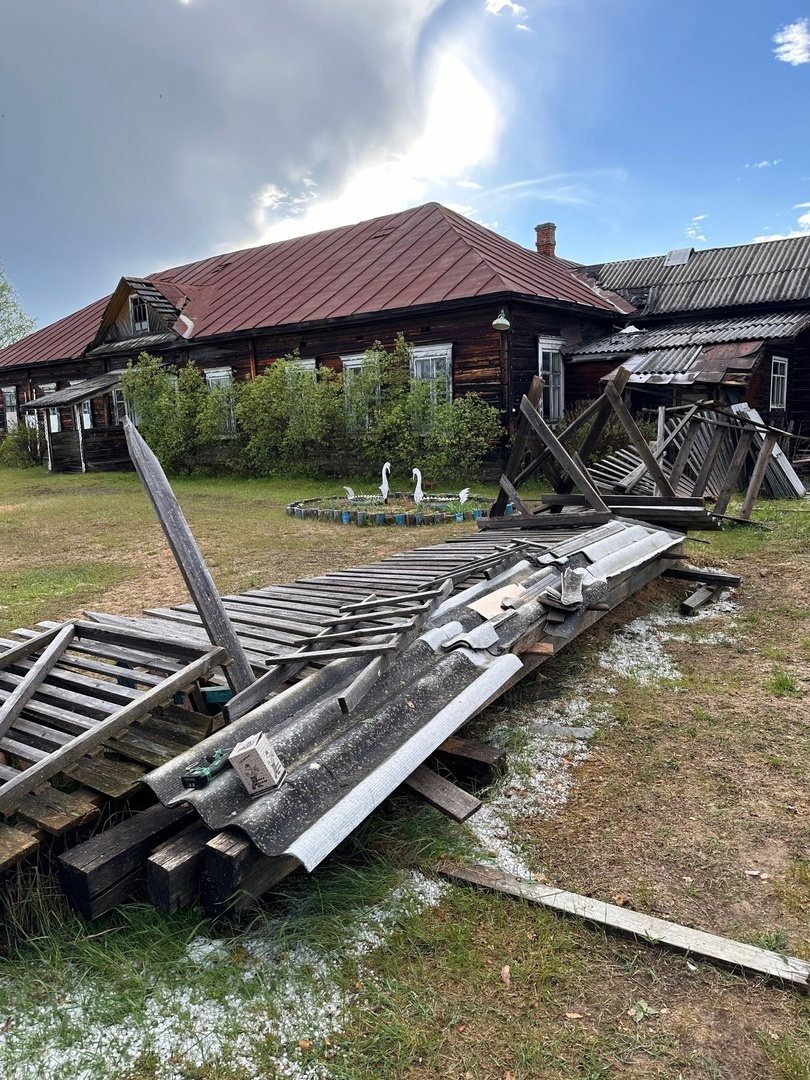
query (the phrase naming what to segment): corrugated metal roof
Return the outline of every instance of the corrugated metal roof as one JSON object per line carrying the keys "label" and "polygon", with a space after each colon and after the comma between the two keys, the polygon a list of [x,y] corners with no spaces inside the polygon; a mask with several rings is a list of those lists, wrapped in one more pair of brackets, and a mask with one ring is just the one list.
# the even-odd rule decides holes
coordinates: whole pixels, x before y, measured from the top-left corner
{"label": "corrugated metal roof", "polygon": [[21,411],[29,411],[47,408],[70,406],[93,398],[111,390],[120,384],[120,372],[113,373],[109,372],[74,384],[69,387],[49,393],[21,405]]}
{"label": "corrugated metal roof", "polygon": [[713,384],[729,381],[737,384],[748,379],[764,343],[760,341],[735,343],[721,343],[714,345],[692,345],[643,351],[622,359],[621,365],[631,372],[629,383],[634,384],[651,383],[689,385],[694,383]]}
{"label": "corrugated metal roof", "polygon": [[[438,204],[430,204],[352,225],[222,255],[166,270],[134,282],[155,282],[167,303],[183,313],[184,326],[174,328],[190,338],[355,315],[507,292],[514,292],[610,312],[624,308],[581,279],[566,261],[533,252]],[[107,300],[100,301],[0,351],[0,366],[26,365],[81,356],[97,333]]]}
{"label": "corrugated metal roof", "polygon": [[655,326],[635,333],[621,332],[583,346],[571,355],[576,358],[605,355],[618,355],[643,350],[742,341],[792,338],[810,325],[810,312],[792,311],[734,318],[706,319],[674,322]]}
{"label": "corrugated metal roof", "polygon": [[685,264],[666,266],[666,255],[599,264],[585,268],[584,273],[595,279],[600,286],[630,299],[645,315],[659,313],[810,299],[810,235],[782,240],[695,251]]}

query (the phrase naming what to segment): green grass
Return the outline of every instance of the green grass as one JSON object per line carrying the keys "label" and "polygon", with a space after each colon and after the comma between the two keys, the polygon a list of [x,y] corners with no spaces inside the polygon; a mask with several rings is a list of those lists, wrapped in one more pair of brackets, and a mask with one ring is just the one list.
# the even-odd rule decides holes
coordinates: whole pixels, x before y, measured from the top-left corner
{"label": "green grass", "polygon": [[776,697],[781,697],[800,696],[801,689],[796,679],[782,668],[775,667],[766,683],[766,688]]}
{"label": "green grass", "polygon": [[105,589],[125,579],[133,573],[130,569],[99,562],[67,565],[62,568],[25,569],[0,571],[0,631],[31,625],[46,616],[56,620],[90,603]]}

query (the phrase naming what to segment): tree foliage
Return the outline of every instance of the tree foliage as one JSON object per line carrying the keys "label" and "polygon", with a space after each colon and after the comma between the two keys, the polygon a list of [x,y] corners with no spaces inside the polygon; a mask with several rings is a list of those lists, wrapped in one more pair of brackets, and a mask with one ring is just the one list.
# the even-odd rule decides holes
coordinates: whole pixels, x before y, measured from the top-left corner
{"label": "tree foliage", "polygon": [[14,288],[7,278],[4,269],[0,263],[0,348],[4,347],[31,333],[35,328],[35,322],[23,310]]}

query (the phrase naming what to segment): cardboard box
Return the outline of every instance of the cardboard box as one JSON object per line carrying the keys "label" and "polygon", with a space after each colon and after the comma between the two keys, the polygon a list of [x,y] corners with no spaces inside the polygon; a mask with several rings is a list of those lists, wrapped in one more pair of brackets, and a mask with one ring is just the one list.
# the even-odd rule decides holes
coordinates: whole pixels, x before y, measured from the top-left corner
{"label": "cardboard box", "polygon": [[274,750],[266,733],[260,732],[255,735],[242,741],[233,748],[229,757],[230,764],[239,776],[251,797],[261,795],[279,786],[285,778],[286,770]]}

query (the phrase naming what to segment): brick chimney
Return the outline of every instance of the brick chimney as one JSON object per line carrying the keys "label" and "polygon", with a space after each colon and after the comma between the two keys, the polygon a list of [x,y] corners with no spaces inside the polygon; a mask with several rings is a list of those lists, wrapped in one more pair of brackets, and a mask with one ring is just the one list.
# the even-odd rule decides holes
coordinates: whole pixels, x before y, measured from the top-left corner
{"label": "brick chimney", "polygon": [[546,222],[535,227],[536,237],[536,249],[539,254],[552,257],[555,255],[556,241],[556,224],[552,222]]}

